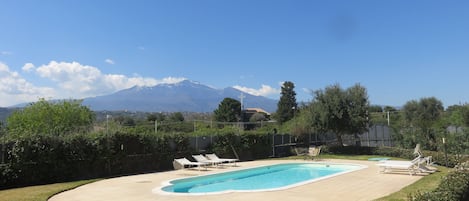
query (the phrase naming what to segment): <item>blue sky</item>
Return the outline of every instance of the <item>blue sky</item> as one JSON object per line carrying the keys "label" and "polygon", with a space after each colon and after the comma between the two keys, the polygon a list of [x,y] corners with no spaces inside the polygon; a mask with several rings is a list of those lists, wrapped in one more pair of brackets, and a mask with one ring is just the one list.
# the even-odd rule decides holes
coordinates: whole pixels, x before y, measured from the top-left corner
{"label": "blue sky", "polygon": [[374,104],[400,106],[411,100],[434,96],[442,101],[445,106],[469,102],[469,1],[377,1],[373,0],[365,1],[261,0],[174,0],[168,1],[146,0],[69,1],[1,0],[0,8],[0,107],[10,106],[18,103],[34,101],[42,97],[47,99],[64,98],[81,98],[106,94],[136,85],[151,85],[188,79],[217,88],[223,88],[233,86],[251,93],[278,99],[282,81],[294,82],[298,101],[310,101],[313,97],[310,92],[337,83],[346,88],[358,83],[367,88],[370,102]]}

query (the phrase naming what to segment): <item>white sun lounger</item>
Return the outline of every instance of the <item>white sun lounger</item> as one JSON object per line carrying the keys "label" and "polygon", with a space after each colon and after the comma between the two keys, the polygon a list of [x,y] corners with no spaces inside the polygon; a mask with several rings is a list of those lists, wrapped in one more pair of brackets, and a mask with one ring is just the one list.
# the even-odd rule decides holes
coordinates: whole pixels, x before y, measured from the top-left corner
{"label": "white sun lounger", "polygon": [[411,161],[387,160],[381,161],[381,162],[375,165],[379,166],[381,168],[380,171],[382,173],[390,172],[398,170],[404,170],[408,171],[411,176],[417,172],[430,173],[432,173],[436,171],[430,169],[425,166],[427,160],[424,158],[417,157]]}
{"label": "white sun lounger", "polygon": [[194,162],[187,160],[189,159],[184,158],[180,158],[178,159],[174,159],[173,164],[174,169],[183,169],[187,167],[189,168],[194,167],[198,167],[200,171],[201,166],[202,167],[205,167],[206,170],[206,166],[211,165],[210,163],[200,162]]}
{"label": "white sun lounger", "polygon": [[198,162],[204,163],[208,163],[214,166],[222,163],[222,161],[216,160],[212,160],[207,158],[202,155],[192,155],[193,158]]}
{"label": "white sun lounger", "polygon": [[221,161],[219,162],[224,163],[234,163],[234,166],[236,166],[236,162],[240,160],[239,159],[223,158],[219,158],[216,154],[212,153],[213,154],[207,154],[204,156],[211,160]]}

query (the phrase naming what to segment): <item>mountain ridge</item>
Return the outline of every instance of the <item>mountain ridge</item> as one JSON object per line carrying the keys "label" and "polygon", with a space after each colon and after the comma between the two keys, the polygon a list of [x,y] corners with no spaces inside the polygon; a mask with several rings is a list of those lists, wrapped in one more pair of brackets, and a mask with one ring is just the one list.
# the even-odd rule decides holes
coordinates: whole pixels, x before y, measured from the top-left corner
{"label": "mountain ridge", "polygon": [[261,96],[256,96],[239,90],[232,87],[227,87],[223,89],[216,89],[191,80],[184,80],[180,82],[169,84],[168,83],[151,86],[135,86],[127,89],[121,90],[111,94],[100,96],[85,98],[82,105],[88,106],[93,110],[107,110],[111,111],[120,110],[136,111],[155,112],[213,112],[222,100],[227,97],[239,100],[241,93],[244,95],[243,103],[245,108],[258,107],[270,112],[275,112],[277,105],[277,100],[272,99]]}

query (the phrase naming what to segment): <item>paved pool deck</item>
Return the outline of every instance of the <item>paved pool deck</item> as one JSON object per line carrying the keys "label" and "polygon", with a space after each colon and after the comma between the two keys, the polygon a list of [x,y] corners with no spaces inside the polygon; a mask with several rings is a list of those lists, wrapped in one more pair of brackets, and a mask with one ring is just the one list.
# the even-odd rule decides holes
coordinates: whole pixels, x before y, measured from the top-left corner
{"label": "paved pool deck", "polygon": [[154,193],[153,189],[161,187],[163,182],[178,178],[217,173],[259,166],[276,164],[290,162],[306,162],[303,160],[266,160],[243,162],[237,163],[237,167],[213,168],[209,168],[205,171],[191,170],[188,169],[144,174],[107,179],[85,185],[56,195],[49,199],[49,201],[151,201],[170,201],[174,200],[183,201],[237,201],[260,200],[276,201],[297,200],[319,201],[335,200],[364,201],[373,200],[388,195],[401,189],[406,186],[411,184],[423,177],[423,175],[417,175],[411,176],[405,172],[392,174],[386,174],[380,173],[375,161],[342,160],[326,159],[313,162],[359,164],[367,166],[367,168],[292,188],[283,190],[264,192],[233,192],[224,194],[212,195],[191,196],[185,195],[167,195]]}

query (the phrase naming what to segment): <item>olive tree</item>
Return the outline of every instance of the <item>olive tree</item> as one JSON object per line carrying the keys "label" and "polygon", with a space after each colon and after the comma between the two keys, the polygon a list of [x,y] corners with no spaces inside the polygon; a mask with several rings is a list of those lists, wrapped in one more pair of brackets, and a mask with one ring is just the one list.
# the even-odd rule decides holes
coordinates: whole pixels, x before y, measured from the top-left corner
{"label": "olive tree", "polygon": [[[444,108],[442,102],[434,97],[428,98],[422,98],[418,101],[414,100],[409,101],[403,106],[404,121],[401,126],[402,126],[402,138],[407,145],[411,146],[418,143],[423,144],[423,146],[432,150],[436,150],[436,138],[439,131],[437,130],[446,129],[441,127],[439,124],[443,116]],[[404,131],[408,130],[408,132]]]}
{"label": "olive tree", "polygon": [[95,117],[94,113],[87,107],[81,105],[82,101],[78,100],[72,100],[51,102],[41,99],[39,101],[31,104],[20,110],[16,111],[7,118],[7,124],[8,134],[18,136],[31,134],[52,135],[59,135],[72,133],[74,132],[89,131],[92,127]]}
{"label": "olive tree", "polygon": [[368,119],[367,110],[369,107],[369,103],[366,88],[362,87],[361,85],[357,84],[345,90],[341,88],[338,84],[326,87],[324,90],[319,90],[315,91],[315,97],[309,106],[309,110],[308,114],[313,128],[316,132],[331,132],[335,134],[339,145],[343,146],[342,136],[348,134],[352,134],[356,136],[368,129]]}

